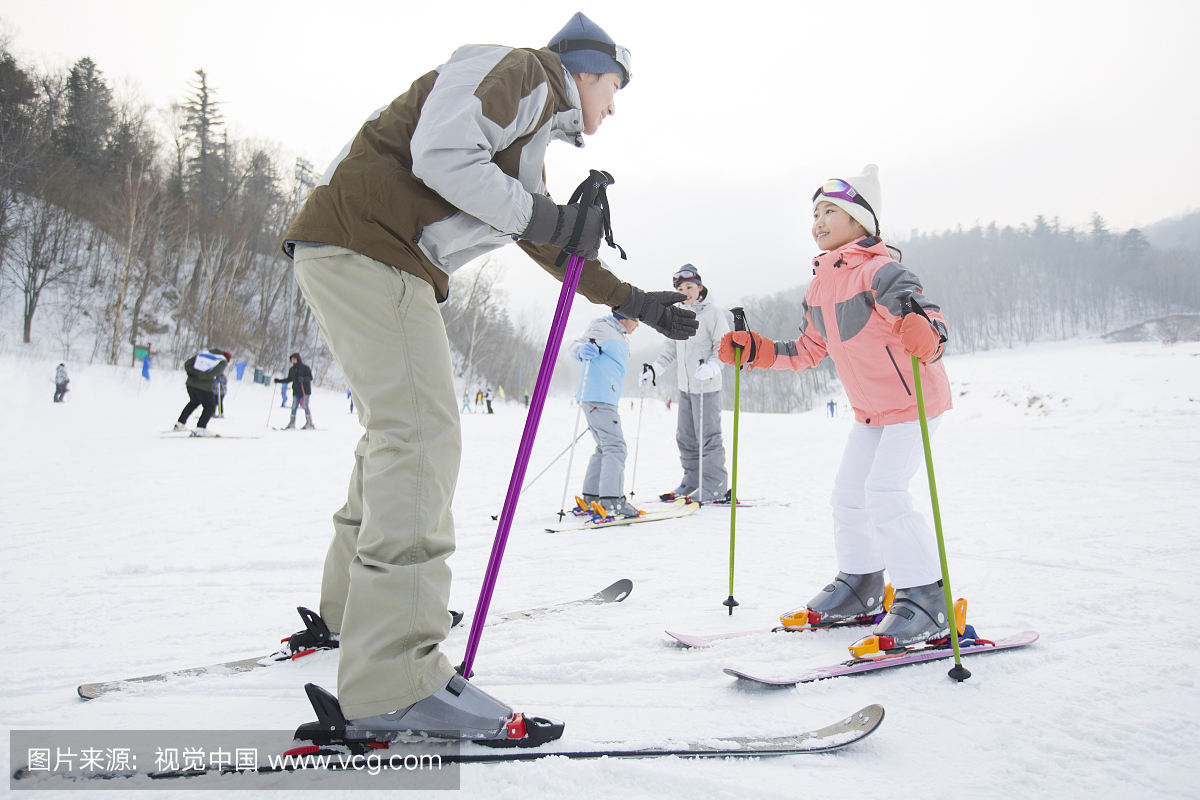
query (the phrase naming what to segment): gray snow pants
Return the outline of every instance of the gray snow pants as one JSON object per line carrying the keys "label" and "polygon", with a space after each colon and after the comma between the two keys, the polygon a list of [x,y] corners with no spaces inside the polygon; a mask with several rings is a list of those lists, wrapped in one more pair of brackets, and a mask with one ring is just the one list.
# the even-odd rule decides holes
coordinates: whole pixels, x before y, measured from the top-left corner
{"label": "gray snow pants", "polygon": [[623,497],[623,478],[627,453],[627,447],[624,439],[617,407],[610,404],[584,402],[583,410],[590,430],[596,442],[596,448],[589,461],[582,492],[603,497]]}
{"label": "gray snow pants", "polygon": [[680,391],[679,395],[676,439],[684,475],[682,483],[689,487],[697,487],[699,482],[700,464],[700,445],[697,432],[703,431],[702,436],[704,449],[702,499],[709,502],[715,495],[723,496],[728,489],[728,475],[726,470],[721,425],[721,392],[699,394]]}

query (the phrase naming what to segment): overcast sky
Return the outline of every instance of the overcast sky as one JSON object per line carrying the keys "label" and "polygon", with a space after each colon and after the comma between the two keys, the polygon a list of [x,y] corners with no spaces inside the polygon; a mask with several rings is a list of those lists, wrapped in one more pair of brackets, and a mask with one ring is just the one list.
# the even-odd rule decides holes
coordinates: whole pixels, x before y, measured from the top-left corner
{"label": "overcast sky", "polygon": [[[576,10],[583,11],[633,52],[634,80],[617,95],[617,112],[581,151],[555,142],[547,159],[551,192],[562,201],[592,166],[613,172],[614,230],[631,261],[611,262],[619,275],[648,288],[660,288],[680,263],[693,262],[722,303],[791,286],[809,277],[811,194],[824,178],[856,175],[868,161],[880,165],[885,237],[992,222],[1021,225],[1042,214],[1082,228],[1097,211],[1117,230],[1146,225],[1200,206],[1199,2],[1192,0],[1124,2],[890,2],[683,3],[613,0],[603,3],[473,0],[440,3],[187,0],[19,0],[0,11],[18,55],[41,66],[64,67],[89,55],[115,87],[129,81],[155,106],[184,99],[196,68],[205,68],[235,137],[277,143],[287,165],[299,154],[322,169],[368,115],[467,42],[542,47]],[[557,290],[518,254],[506,253],[509,292],[518,306],[553,304]]]}

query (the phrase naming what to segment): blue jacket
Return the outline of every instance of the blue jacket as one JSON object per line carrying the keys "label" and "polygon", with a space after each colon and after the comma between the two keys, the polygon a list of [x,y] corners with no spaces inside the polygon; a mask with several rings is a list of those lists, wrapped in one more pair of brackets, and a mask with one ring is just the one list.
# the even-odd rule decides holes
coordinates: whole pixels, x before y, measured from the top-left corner
{"label": "blue jacket", "polygon": [[[621,397],[629,350],[627,341],[628,333],[623,325],[611,315],[594,320],[584,336],[571,343],[569,350],[571,357],[578,361],[583,361],[577,354],[582,346],[592,340],[601,348],[601,355],[591,360],[590,365],[580,370],[580,376],[575,399],[586,402],[616,405]],[[584,387],[585,370],[587,379]]]}

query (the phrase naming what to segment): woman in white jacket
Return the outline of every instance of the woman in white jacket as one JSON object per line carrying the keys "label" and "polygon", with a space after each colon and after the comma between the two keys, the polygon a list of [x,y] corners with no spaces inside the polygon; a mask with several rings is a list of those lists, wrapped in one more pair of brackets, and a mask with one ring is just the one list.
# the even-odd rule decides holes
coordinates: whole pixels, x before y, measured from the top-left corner
{"label": "woman in white jacket", "polygon": [[721,400],[722,378],[718,349],[722,336],[731,330],[727,312],[707,301],[708,291],[694,265],[686,264],[673,275],[673,287],[687,296],[683,303],[696,313],[699,328],[695,336],[685,341],[667,341],[653,365],[644,363],[639,385],[655,384],[671,364],[675,363],[679,392],[676,436],[683,473],[681,483],[674,490],[660,496],[664,501],[697,494],[702,503],[727,500],[728,483],[721,427]]}

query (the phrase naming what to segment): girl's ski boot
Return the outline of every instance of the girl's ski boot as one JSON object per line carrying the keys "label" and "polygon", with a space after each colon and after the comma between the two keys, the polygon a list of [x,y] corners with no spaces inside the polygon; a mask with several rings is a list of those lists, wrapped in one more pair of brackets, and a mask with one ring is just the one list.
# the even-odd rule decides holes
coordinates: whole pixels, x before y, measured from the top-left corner
{"label": "girl's ski boot", "polygon": [[779,617],[785,627],[823,626],[839,622],[870,622],[885,610],[885,595],[891,588],[885,585],[883,569],[873,573],[861,574],[838,573],[834,580],[805,606],[793,610]]}
{"label": "girl's ski boot", "polygon": [[[875,653],[898,653],[923,646],[944,647],[949,640],[950,623],[947,618],[943,585],[940,580],[931,584],[896,590],[895,597],[887,614],[870,635],[849,648],[854,657],[863,657]],[[960,598],[955,604],[956,633],[961,636],[965,630],[966,600]]]}

